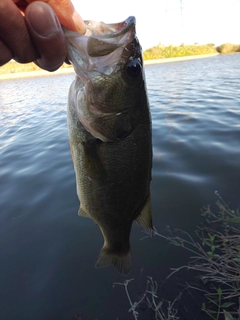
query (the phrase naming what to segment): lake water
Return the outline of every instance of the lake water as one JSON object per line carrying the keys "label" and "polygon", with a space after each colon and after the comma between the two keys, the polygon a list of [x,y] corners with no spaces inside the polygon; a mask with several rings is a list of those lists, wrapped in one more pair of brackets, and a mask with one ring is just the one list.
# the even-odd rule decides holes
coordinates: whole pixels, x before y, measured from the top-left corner
{"label": "lake water", "polygon": [[[66,118],[66,108],[68,90],[74,74],[0,81],[0,305],[0,320],[65,320],[78,319],[74,314],[79,314],[82,320],[97,320],[134,319],[128,312],[129,304],[122,286],[113,287],[113,282],[122,282],[126,279],[121,277],[114,268],[95,269],[94,265],[103,241],[98,227],[89,219],[80,218],[77,214],[79,203],[75,189],[75,178],[69,148]],[[240,203],[240,55],[228,55],[188,61],[145,66],[153,128],[153,179],[151,188],[154,225],[160,233],[165,233],[166,227],[183,229],[191,233],[202,220],[200,208],[216,201],[215,190],[234,208]],[[132,269],[128,279],[135,278],[134,287],[131,292],[134,299],[138,293],[140,284],[149,275],[161,284],[170,272],[170,268],[180,266],[188,261],[188,254],[179,248],[168,245],[165,240],[158,237],[144,239],[139,227],[134,224],[131,236],[132,254]],[[179,292],[179,288],[164,289],[166,296],[161,293],[161,298],[174,299]]]}

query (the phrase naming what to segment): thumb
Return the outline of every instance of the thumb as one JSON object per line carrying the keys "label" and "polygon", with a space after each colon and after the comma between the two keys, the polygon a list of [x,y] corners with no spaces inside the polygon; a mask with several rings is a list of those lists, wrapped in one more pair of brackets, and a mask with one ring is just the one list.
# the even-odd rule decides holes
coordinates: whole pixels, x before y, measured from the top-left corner
{"label": "thumb", "polygon": [[[72,31],[78,32],[82,34],[85,34],[86,30],[86,28],[83,20],[77,12],[74,7],[71,1],[69,0],[42,0],[42,2],[46,2],[54,11],[60,22],[62,26]],[[29,4],[30,3],[31,3],[38,0],[27,0]]]}

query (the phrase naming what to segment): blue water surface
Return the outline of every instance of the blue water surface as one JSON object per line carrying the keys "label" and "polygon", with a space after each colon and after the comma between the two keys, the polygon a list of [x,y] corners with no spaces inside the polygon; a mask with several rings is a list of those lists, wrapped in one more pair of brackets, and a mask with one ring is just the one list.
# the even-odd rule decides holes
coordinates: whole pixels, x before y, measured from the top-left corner
{"label": "blue water surface", "polygon": [[[84,320],[134,319],[128,312],[129,304],[122,286],[113,287],[113,283],[125,281],[113,268],[95,269],[94,265],[103,242],[99,228],[89,219],[80,218],[77,214],[79,203],[76,193],[74,172],[69,147],[66,118],[67,93],[74,74],[0,81],[0,304],[0,320],[72,320],[77,313]],[[165,233],[166,227],[183,229],[191,234],[202,220],[201,208],[216,201],[216,189],[233,208],[239,205],[240,175],[240,55],[222,55],[201,59],[146,66],[145,70],[152,117],[153,139],[153,179],[151,187],[154,225],[160,233]],[[182,250],[168,245],[165,240],[157,237],[145,239],[138,226],[134,225],[131,237],[132,253],[132,269],[128,278],[141,279],[141,270],[159,282],[163,281],[170,272],[170,268],[186,263],[189,255]]]}

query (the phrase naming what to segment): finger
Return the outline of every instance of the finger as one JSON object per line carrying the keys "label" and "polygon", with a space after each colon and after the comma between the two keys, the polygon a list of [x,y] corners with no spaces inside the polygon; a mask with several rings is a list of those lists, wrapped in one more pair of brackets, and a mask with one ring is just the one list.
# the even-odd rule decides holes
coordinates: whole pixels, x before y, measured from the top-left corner
{"label": "finger", "polygon": [[18,7],[21,11],[22,12],[26,11],[25,10],[25,9],[29,3],[25,0],[12,0]]}
{"label": "finger", "polygon": [[[37,59],[38,55],[36,50],[32,43],[23,17],[19,10],[11,0],[0,0],[0,36],[1,40],[4,44],[12,53],[12,57],[17,61],[22,63],[26,63]],[[6,55],[6,47],[4,51]],[[2,55],[2,51],[0,51],[0,55]]]}
{"label": "finger", "polygon": [[28,4],[27,0],[12,0],[14,3],[20,6],[27,6],[27,2]]}
{"label": "finger", "polygon": [[85,23],[75,9],[71,1],[69,0],[57,0],[59,1],[53,0],[47,0],[48,4],[52,7],[59,19],[62,25],[68,29],[74,31],[78,32],[82,34],[85,34],[86,30]]}
{"label": "finger", "polygon": [[4,65],[5,64],[10,61],[13,57],[13,56],[12,52],[8,49],[6,45],[0,40],[0,66]]}
{"label": "finger", "polygon": [[32,40],[40,55],[40,57],[36,62],[38,66],[49,71],[54,71],[59,68],[62,64],[66,57],[66,48],[65,37],[60,24],[53,10],[46,3],[37,1],[29,5],[26,9],[25,13],[25,17],[29,32],[31,35]]}
{"label": "finger", "polygon": [[[85,34],[86,30],[85,24],[83,20],[80,16],[76,11],[71,1],[69,0],[41,0],[47,3],[53,9],[57,16],[61,24],[66,28],[73,31],[78,32],[82,34]],[[37,0],[26,0],[30,3],[31,3]]]}

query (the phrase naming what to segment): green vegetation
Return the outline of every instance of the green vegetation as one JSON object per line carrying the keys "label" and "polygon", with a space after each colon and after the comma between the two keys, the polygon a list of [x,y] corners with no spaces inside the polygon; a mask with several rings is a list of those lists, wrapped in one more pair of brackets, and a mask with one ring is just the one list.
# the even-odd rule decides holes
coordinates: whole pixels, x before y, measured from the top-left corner
{"label": "green vegetation", "polygon": [[[21,64],[14,61],[11,61],[6,64],[0,67],[0,76],[4,74],[8,74],[20,72],[27,72],[38,71],[43,70],[33,63]],[[72,68],[72,66],[64,63],[61,68]]]}
{"label": "green vegetation", "polygon": [[[215,193],[218,199],[216,203],[216,208],[214,211],[209,205],[203,209],[202,214],[205,218],[204,224],[197,228],[193,237],[184,231],[178,230],[173,233],[168,229],[170,235],[167,236],[159,234],[155,229],[154,235],[166,239],[169,243],[187,250],[192,254],[188,264],[174,269],[168,278],[177,272],[183,269],[195,271],[202,287],[197,285],[191,286],[188,282],[185,287],[200,291],[203,293],[202,309],[212,320],[240,320],[240,209],[232,210],[229,206],[216,191]],[[124,285],[127,296],[131,307],[129,311],[135,320],[138,318],[143,302],[147,308],[152,310],[154,319],[159,320],[175,320],[179,319],[175,304],[177,300],[181,299],[181,294],[172,302],[160,300],[157,295],[157,284],[152,278],[148,277],[146,289],[145,291],[137,302],[133,302],[129,294],[128,289],[129,282],[133,279],[117,284]]]}
{"label": "green vegetation", "polygon": [[215,50],[214,44],[200,45],[197,44],[193,45],[185,45],[183,44],[179,46],[174,46],[172,45],[168,46],[164,46],[160,44],[144,51],[143,55],[145,60],[159,59],[166,58],[180,57],[197,55],[208,54],[212,54],[217,53],[216,48]]}
{"label": "green vegetation", "polygon": [[20,64],[14,61],[11,61],[6,64],[0,67],[0,75],[5,74],[9,74],[17,72],[24,72],[37,71],[42,70],[33,63],[24,64]]}
{"label": "green vegetation", "polygon": [[223,44],[217,47],[216,48],[214,44],[200,45],[196,43],[197,44],[191,45],[185,45],[183,44],[179,46],[174,46],[172,45],[168,46],[164,46],[160,44],[151,48],[146,50],[143,54],[144,60],[150,60],[167,58],[180,57],[197,55],[210,54],[220,53],[222,54],[235,53],[239,53],[240,51],[240,45],[232,44],[229,43]]}

